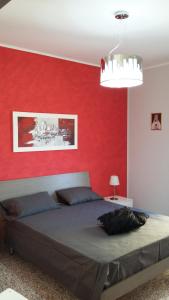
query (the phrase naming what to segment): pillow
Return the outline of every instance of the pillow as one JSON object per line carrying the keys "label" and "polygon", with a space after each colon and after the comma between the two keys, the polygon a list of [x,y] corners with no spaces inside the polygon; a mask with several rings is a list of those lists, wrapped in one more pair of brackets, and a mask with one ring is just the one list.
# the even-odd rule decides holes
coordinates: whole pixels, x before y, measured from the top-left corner
{"label": "pillow", "polygon": [[61,189],[63,190],[56,191],[56,194],[59,202],[70,205],[78,204],[90,201],[98,200],[102,199],[102,197],[92,191],[90,187],[72,187],[74,188]]}
{"label": "pillow", "polygon": [[60,207],[48,193],[49,192],[39,192],[39,193],[8,199],[1,202],[0,201],[1,206],[5,212],[5,215],[10,217],[13,219],[21,217],[27,216],[41,212],[48,210],[55,209]]}
{"label": "pillow", "polygon": [[98,221],[100,221],[101,225],[108,235],[110,235],[128,232],[132,230],[136,229],[145,224],[148,217],[149,216],[142,212],[138,212],[132,211],[130,208],[124,207],[123,208],[104,214],[98,218]]}

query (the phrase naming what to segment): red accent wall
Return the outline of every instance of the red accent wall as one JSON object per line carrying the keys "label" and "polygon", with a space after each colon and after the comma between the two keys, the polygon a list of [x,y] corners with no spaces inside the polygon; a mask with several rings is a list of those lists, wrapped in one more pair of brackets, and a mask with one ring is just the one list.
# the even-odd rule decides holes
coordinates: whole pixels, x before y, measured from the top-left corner
{"label": "red accent wall", "polygon": [[[99,68],[77,63],[19,51],[0,47],[0,147],[0,180],[4,180],[45,175],[70,172],[89,171],[93,188],[98,192],[104,195],[112,194],[112,187],[109,186],[109,176],[113,174],[118,174],[121,182],[118,193],[122,195],[126,195],[127,139],[127,93],[126,89],[112,89],[104,88],[99,85]],[[78,150],[52,151],[17,153],[12,152],[12,111],[37,112],[72,114],[78,114]]]}

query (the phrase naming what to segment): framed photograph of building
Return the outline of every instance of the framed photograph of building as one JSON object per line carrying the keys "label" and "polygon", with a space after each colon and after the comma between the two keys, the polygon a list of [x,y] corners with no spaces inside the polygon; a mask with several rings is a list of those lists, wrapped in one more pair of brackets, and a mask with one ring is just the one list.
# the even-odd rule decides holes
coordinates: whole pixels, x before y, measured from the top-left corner
{"label": "framed photograph of building", "polygon": [[162,113],[151,113],[151,130],[161,130],[162,128]]}
{"label": "framed photograph of building", "polygon": [[78,128],[77,129],[78,115],[60,114],[41,113],[23,112],[13,112],[13,151],[16,152],[42,151],[51,150],[69,150],[78,148],[78,141],[77,134]]}

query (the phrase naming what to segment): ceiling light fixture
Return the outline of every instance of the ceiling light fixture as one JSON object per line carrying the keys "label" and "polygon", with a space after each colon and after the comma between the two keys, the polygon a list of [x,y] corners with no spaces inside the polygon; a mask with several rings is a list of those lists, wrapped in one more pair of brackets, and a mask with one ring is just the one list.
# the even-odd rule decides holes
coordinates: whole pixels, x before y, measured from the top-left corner
{"label": "ceiling light fixture", "polygon": [[[108,55],[101,59],[101,70],[100,85],[105,87],[116,88],[132,87],[140,85],[143,83],[142,57],[136,55],[118,54],[113,54],[114,51],[118,48],[119,48],[120,43],[118,43],[108,54]],[[121,21],[129,17],[128,13],[124,11],[120,11],[115,13],[115,18]]]}

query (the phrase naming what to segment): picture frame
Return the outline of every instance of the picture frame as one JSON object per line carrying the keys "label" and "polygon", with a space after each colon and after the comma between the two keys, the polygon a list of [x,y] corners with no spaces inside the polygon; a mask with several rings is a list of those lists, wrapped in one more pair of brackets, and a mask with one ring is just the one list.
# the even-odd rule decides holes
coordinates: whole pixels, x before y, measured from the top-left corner
{"label": "picture frame", "polygon": [[157,131],[162,130],[162,113],[151,113],[151,130],[159,130]]}
{"label": "picture frame", "polygon": [[13,111],[13,151],[16,152],[44,151],[51,150],[69,150],[78,149],[78,115],[64,114],[41,113],[27,112],[19,112]]}

